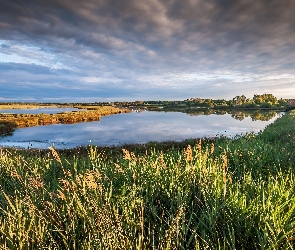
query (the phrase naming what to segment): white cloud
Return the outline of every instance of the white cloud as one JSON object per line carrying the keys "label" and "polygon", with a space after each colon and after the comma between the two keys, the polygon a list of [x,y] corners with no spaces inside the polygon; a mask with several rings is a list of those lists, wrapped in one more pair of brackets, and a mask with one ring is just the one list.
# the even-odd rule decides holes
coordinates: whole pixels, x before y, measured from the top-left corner
{"label": "white cloud", "polygon": [[107,83],[117,83],[122,82],[122,80],[114,77],[83,77],[82,79],[81,77],[82,82],[94,84]]}
{"label": "white cloud", "polygon": [[14,63],[29,64],[33,64],[43,66],[54,69],[66,69],[70,70],[71,68],[58,61],[56,54],[46,52],[42,48],[31,45],[23,44],[16,41],[15,42],[0,40],[0,45],[6,45],[0,53],[0,63]]}

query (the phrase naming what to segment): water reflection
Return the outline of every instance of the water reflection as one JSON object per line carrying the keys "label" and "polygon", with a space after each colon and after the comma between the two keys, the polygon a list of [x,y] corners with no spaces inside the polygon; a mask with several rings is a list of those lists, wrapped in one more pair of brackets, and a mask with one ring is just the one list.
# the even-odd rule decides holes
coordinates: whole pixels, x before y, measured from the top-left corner
{"label": "water reflection", "polygon": [[251,110],[233,110],[229,111],[225,110],[221,110],[207,109],[208,110],[203,110],[197,111],[193,110],[188,112],[184,112],[190,114],[191,116],[208,115],[214,114],[219,115],[231,114],[231,117],[237,120],[241,121],[247,117],[249,117],[254,121],[259,121],[257,120],[264,121],[268,121],[277,116],[278,112],[277,111]]}
{"label": "water reflection", "polygon": [[187,114],[179,112],[155,112],[145,111],[143,112],[136,112],[102,117],[100,121],[74,124],[56,124],[52,125],[23,128],[16,130],[12,136],[0,139],[0,145],[7,146],[45,148],[53,144],[57,148],[70,148],[78,146],[85,146],[90,144],[97,145],[114,145],[128,143],[145,143],[149,141],[163,141],[172,140],[179,141],[185,139],[191,138],[210,137],[218,135],[235,136],[235,135],[252,131],[257,132],[264,129],[267,125],[275,120],[279,116],[276,115],[268,121],[262,120],[253,120],[252,117],[245,115],[242,120],[234,118],[237,114],[221,114],[201,115]]}
{"label": "water reflection", "polygon": [[268,121],[275,117],[277,114],[277,112],[275,111],[268,111],[264,112],[260,111],[256,111],[252,112],[236,112],[232,114],[232,116],[233,118],[241,121],[242,120],[246,117],[250,117],[252,120],[253,121],[259,121],[257,120],[264,121]]}

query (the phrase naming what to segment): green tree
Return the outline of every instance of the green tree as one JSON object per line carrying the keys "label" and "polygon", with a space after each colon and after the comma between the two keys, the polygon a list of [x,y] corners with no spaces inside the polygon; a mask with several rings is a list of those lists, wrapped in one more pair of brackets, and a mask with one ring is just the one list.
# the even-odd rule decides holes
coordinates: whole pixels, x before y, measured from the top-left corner
{"label": "green tree", "polygon": [[241,105],[245,103],[247,99],[245,95],[241,95],[243,96],[237,96],[233,98],[233,104],[236,105]]}
{"label": "green tree", "polygon": [[276,97],[271,94],[267,94],[259,95],[255,94],[253,98],[254,103],[258,105],[260,105],[264,103],[268,103],[272,106],[273,105],[277,105],[278,103],[278,101]]}

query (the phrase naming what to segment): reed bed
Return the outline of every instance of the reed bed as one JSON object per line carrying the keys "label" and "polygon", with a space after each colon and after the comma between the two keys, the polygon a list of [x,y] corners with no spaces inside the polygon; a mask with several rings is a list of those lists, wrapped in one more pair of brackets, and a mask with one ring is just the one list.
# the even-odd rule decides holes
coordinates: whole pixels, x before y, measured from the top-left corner
{"label": "reed bed", "polygon": [[0,114],[0,136],[1,134],[1,126],[4,128],[8,124],[14,124],[14,127],[29,127],[33,126],[54,124],[63,123],[75,123],[92,121],[96,121],[100,120],[101,116],[104,116],[113,114],[126,113],[131,112],[130,110],[124,109],[108,106],[100,106],[93,110],[85,110],[81,111],[65,112],[54,114],[6,114],[4,113]]}
{"label": "reed bed", "polygon": [[28,104],[22,103],[0,103],[0,109],[30,109],[47,108],[61,108],[66,107],[70,107],[74,106],[70,104],[58,104],[50,103],[52,104],[36,103],[26,103]]}
{"label": "reed bed", "polygon": [[51,148],[47,153],[23,151],[14,149],[0,149],[0,249],[186,249],[295,249],[295,187],[294,168],[295,124],[294,112],[279,119],[257,135],[251,133],[231,139],[222,137],[211,140],[201,140],[184,148],[149,148],[145,151],[131,151],[124,149],[118,154],[90,146],[85,156],[68,156]]}

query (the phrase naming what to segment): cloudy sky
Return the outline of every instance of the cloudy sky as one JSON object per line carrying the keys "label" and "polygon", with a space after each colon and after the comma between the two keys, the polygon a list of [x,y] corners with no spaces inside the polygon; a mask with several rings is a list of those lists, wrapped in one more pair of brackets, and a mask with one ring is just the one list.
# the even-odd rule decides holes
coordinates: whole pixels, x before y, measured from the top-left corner
{"label": "cloudy sky", "polygon": [[220,99],[230,99],[237,95],[245,95],[251,98],[255,94],[271,93],[280,98],[295,98],[295,0],[106,0],[0,0],[0,101],[38,101],[47,102],[137,100],[182,100],[193,97]]}

